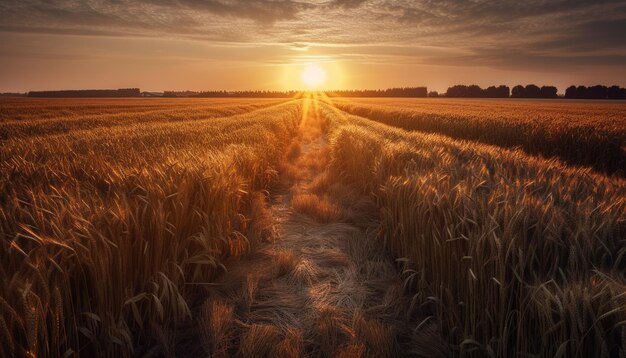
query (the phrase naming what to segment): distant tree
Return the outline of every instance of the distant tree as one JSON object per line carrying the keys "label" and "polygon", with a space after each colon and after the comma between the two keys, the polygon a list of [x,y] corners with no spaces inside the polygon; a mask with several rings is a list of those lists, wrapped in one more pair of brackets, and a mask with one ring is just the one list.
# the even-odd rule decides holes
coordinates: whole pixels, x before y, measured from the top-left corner
{"label": "distant tree", "polygon": [[605,99],[607,98],[608,90],[606,86],[598,85],[590,87],[587,90],[587,94],[586,98],[595,99]]}
{"label": "distant tree", "polygon": [[501,85],[497,87],[493,86],[489,86],[488,88],[484,90],[484,97],[491,98],[508,98],[510,95],[510,91],[509,87],[504,85]]}
{"label": "distant tree", "polygon": [[525,89],[523,86],[519,85],[516,86],[512,88],[511,97],[516,98],[524,98],[525,96]]}
{"label": "distant tree", "polygon": [[489,86],[488,88],[484,89],[477,85],[472,85],[468,86],[464,85],[454,85],[456,86],[449,87],[445,95],[448,97],[480,98],[508,98],[510,94],[510,90],[509,86],[501,85],[497,87],[493,86]]}
{"label": "distant tree", "polygon": [[574,99],[626,99],[626,88],[621,88],[615,85],[609,87],[602,85],[596,85],[591,87],[581,86],[572,86],[568,87],[565,93],[565,98]]}
{"label": "distant tree", "polygon": [[404,88],[391,88],[383,90],[346,90],[326,92],[329,96],[344,97],[428,97],[428,92],[426,87],[406,87]]}
{"label": "distant tree", "polygon": [[539,87],[533,84],[530,84],[525,87],[525,98],[540,98],[541,96],[541,91]]}
{"label": "distant tree", "polygon": [[294,98],[299,95],[299,91],[263,91],[259,90],[253,91],[231,91],[220,90],[216,91],[211,91],[195,92],[191,91],[175,92],[177,97],[204,98]]}
{"label": "distant tree", "polygon": [[141,93],[139,88],[124,88],[126,89],[108,90],[70,90],[48,91],[32,91],[27,94],[30,97],[72,98],[96,98],[129,97],[140,97]]}
{"label": "distant tree", "polygon": [[482,89],[482,88],[477,85],[471,85],[467,87],[467,92],[466,97],[475,98],[477,98],[484,97],[484,93]]}
{"label": "distant tree", "polygon": [[440,94],[436,91],[432,91],[428,93],[428,97],[438,97],[439,95]]}
{"label": "distant tree", "polygon": [[620,96],[620,87],[615,85],[612,86],[607,88],[607,98],[610,99],[621,99]]}
{"label": "distant tree", "polygon": [[494,98],[498,97],[498,91],[497,87],[493,86],[488,86],[484,91],[484,97],[490,98]]}
{"label": "distant tree", "polygon": [[553,86],[542,86],[540,90],[540,97],[543,98],[557,98],[557,88]]}
{"label": "distant tree", "polygon": [[626,88],[621,88],[618,86],[614,85],[608,88],[607,89],[607,98],[610,99],[626,99]]}
{"label": "distant tree", "polygon": [[501,85],[497,87],[497,97],[500,98],[509,98],[510,94],[510,89],[508,86],[504,85]]}
{"label": "distant tree", "polygon": [[578,98],[577,93],[577,87],[575,86],[571,86],[567,88],[565,92],[565,98],[569,98],[573,99]]}
{"label": "distant tree", "polygon": [[449,97],[467,97],[468,89],[468,87],[464,85],[455,85],[453,86],[448,88],[446,92],[446,96]]}

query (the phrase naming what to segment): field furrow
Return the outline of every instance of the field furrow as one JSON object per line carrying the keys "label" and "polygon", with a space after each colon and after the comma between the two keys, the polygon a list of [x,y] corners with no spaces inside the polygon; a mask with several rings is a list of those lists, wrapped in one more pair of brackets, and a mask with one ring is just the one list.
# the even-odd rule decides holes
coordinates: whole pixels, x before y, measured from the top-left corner
{"label": "field furrow", "polygon": [[[195,121],[213,118],[221,118],[249,112],[286,102],[286,100],[270,100],[256,99],[244,102],[236,101],[203,100],[185,101],[187,105],[154,106],[135,107],[117,106],[108,107],[105,101],[102,107],[96,107],[92,110],[86,110],[82,107],[66,111],[43,106],[39,110],[51,117],[37,120],[25,120],[20,118],[31,116],[37,118],[41,115],[37,112],[20,111],[21,107],[13,103],[7,103],[3,108],[4,113],[0,116],[0,140],[21,139],[36,136],[45,136],[62,134],[77,131],[88,131],[98,128],[105,129],[128,126],[129,124],[171,122]],[[104,107],[109,109],[100,112]]]}
{"label": "field furrow", "polygon": [[597,104],[593,102],[567,102],[552,100],[517,101],[513,100],[452,100],[424,99],[420,100],[406,99],[379,100],[373,99],[344,99],[326,98],[327,102],[344,111],[386,124],[408,130],[442,134],[458,139],[474,140],[479,142],[501,146],[506,148],[519,147],[528,153],[549,157],[555,157],[571,165],[588,166],[602,173],[626,175],[626,104],[621,102],[609,104]]}
{"label": "field furrow", "polygon": [[318,111],[310,110],[303,119],[298,138],[292,145],[285,165],[283,185],[276,189],[270,209],[276,235],[271,242],[261,243],[244,259],[225,263],[230,270],[216,280],[215,286],[207,290],[207,297],[196,310],[195,323],[187,332],[196,332],[182,337],[177,349],[176,356],[196,356],[204,354],[220,357],[237,356],[248,357],[359,356],[395,357],[406,348],[400,343],[410,338],[411,332],[404,318],[406,306],[402,291],[402,283],[393,264],[376,238],[375,222],[351,221],[348,213],[343,211],[325,189],[318,186],[325,178],[328,155],[326,139],[327,135]]}

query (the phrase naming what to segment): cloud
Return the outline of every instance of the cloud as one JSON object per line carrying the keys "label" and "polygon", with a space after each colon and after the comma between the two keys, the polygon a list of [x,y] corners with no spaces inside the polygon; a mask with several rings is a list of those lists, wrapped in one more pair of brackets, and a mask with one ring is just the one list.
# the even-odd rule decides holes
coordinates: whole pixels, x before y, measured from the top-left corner
{"label": "cloud", "polygon": [[257,24],[270,25],[276,22],[296,19],[300,12],[312,7],[312,4],[291,0],[200,0],[115,0],[111,1],[99,0],[78,1],[74,0],[8,0],[0,3],[0,19],[5,26],[22,27],[26,30],[33,25],[41,26],[74,28],[106,26],[111,27],[152,30],[166,29],[176,32],[181,29],[185,32],[188,28],[201,29],[209,23],[211,15],[218,18],[235,20],[240,19],[251,20]]}
{"label": "cloud", "polygon": [[416,58],[416,61],[432,61],[439,64],[482,66],[495,68],[544,70],[568,68],[579,66],[624,66],[626,52],[626,5],[623,1],[605,0],[591,2],[578,0],[532,1],[442,1],[426,0],[418,2],[385,1],[385,12],[378,16],[390,18],[401,26],[420,28],[413,32],[413,44],[430,45],[443,45],[466,53],[456,56]]}
{"label": "cloud", "polygon": [[367,2],[367,0],[333,0],[328,3],[329,8],[334,8],[353,9],[362,6],[363,4]]}
{"label": "cloud", "polygon": [[622,0],[553,0],[503,1],[410,0],[99,0],[0,0],[0,31],[7,33],[42,33],[64,35],[159,37],[202,40],[208,42],[235,43],[241,46],[270,44],[313,54],[317,51],[332,52],[317,45],[334,46],[333,53],[337,57],[355,60],[409,62],[445,64],[459,66],[485,66],[500,68],[550,69],[559,66],[624,66],[626,52],[626,3]]}
{"label": "cloud", "polygon": [[527,70],[541,72],[567,72],[574,68],[584,69],[590,66],[622,66],[626,61],[626,54],[581,54],[555,53],[539,54],[510,48],[502,49],[480,48],[473,48],[470,53],[451,56],[429,56],[421,59],[416,62],[424,64],[445,65],[458,66],[460,62],[467,66],[476,66],[510,70]]}
{"label": "cloud", "polygon": [[216,15],[248,19],[264,24],[271,24],[278,21],[290,20],[295,19],[301,11],[311,8],[313,5],[308,3],[290,0],[232,0],[228,1],[220,0],[151,0],[152,3],[176,9],[184,8],[211,13]]}
{"label": "cloud", "polygon": [[549,40],[545,41],[541,41],[533,45],[533,48],[540,50],[552,49],[561,51],[594,52],[599,50],[616,49],[614,50],[626,49],[626,18],[618,19],[596,20],[583,23],[567,32],[557,33]]}

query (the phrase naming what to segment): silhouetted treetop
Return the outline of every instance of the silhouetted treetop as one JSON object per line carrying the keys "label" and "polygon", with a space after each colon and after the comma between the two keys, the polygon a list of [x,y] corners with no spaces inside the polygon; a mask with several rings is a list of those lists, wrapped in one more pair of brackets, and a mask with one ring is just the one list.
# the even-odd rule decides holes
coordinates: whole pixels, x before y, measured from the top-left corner
{"label": "silhouetted treetop", "polygon": [[581,86],[571,86],[566,89],[565,94],[565,98],[578,99],[626,99],[626,88],[621,88],[615,85],[608,87],[601,85],[596,85],[591,87]]}
{"label": "silhouetted treetop", "polygon": [[125,88],[127,89],[108,90],[110,89],[100,90],[67,90],[45,91],[32,91],[28,93],[28,97],[48,97],[52,98],[77,97],[87,98],[98,97],[140,97],[141,93],[139,88]]}
{"label": "silhouetted treetop", "polygon": [[[525,86],[519,85],[514,86],[510,92],[508,87],[503,85],[498,87],[493,86],[483,89],[476,85],[456,85],[448,88],[445,97],[486,98],[508,98],[510,93],[510,98],[544,98],[549,99],[554,98],[558,98],[558,89],[554,86],[544,86],[540,87],[534,84],[529,84]],[[626,99],[626,89],[615,85],[610,87],[599,85],[590,87],[582,86],[571,86],[566,89],[564,98],[579,99]]]}
{"label": "silhouetted treetop", "polygon": [[502,85],[497,87],[493,86],[488,87],[487,89],[483,89],[477,85],[472,85],[468,86],[462,85],[456,85],[449,88],[446,93],[446,97],[474,98],[508,98],[510,90],[508,86]]}
{"label": "silhouetted treetop", "polygon": [[428,92],[426,87],[405,87],[403,88],[391,88],[383,90],[350,90],[330,91],[326,92],[328,96],[345,97],[427,97]]}

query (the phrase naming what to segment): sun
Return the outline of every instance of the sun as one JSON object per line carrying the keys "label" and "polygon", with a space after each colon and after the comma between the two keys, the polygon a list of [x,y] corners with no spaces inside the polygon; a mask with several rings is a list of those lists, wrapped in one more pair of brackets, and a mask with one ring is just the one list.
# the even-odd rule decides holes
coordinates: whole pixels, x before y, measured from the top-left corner
{"label": "sun", "polygon": [[325,83],[327,78],[326,73],[321,67],[315,64],[308,64],[301,74],[301,78],[303,82],[308,88],[313,89],[319,88],[321,86]]}

